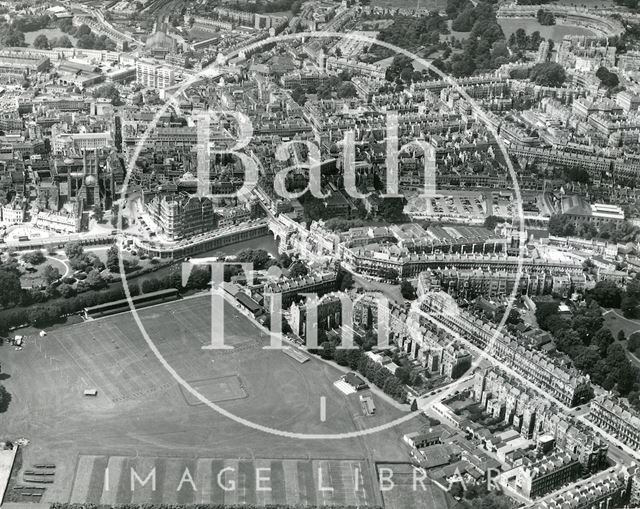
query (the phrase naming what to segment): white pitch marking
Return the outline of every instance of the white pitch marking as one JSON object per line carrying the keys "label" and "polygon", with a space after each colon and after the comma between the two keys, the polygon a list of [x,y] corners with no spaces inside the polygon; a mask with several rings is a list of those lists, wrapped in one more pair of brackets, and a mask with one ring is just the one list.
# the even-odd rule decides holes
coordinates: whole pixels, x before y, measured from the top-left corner
{"label": "white pitch marking", "polygon": [[325,422],[326,420],[326,397],[322,396],[320,399],[320,416],[321,422]]}

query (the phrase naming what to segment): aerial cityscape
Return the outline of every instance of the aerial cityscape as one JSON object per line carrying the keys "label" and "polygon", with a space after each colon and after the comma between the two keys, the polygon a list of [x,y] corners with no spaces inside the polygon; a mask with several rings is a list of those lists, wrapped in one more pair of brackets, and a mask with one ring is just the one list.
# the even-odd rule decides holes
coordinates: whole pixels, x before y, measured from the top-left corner
{"label": "aerial cityscape", "polygon": [[5,509],[174,509],[259,508],[282,509],[605,509],[640,508],[640,4],[635,0],[83,0],[0,0],[0,508]]}

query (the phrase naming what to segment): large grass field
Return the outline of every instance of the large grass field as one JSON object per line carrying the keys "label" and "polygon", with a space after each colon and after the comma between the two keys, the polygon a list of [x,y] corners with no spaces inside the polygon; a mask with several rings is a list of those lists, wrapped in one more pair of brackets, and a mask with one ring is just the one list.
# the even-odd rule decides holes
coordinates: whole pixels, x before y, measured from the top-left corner
{"label": "large grass field", "polygon": [[[23,469],[44,461],[56,463],[55,483],[47,488],[43,501],[95,501],[102,498],[105,465],[133,462],[143,476],[145,466],[157,466],[157,476],[187,462],[195,479],[217,461],[230,461],[250,465],[271,464],[274,482],[285,490],[287,501],[304,503],[300,496],[317,501],[328,492],[304,492],[292,481],[277,480],[278,472],[291,470],[300,472],[322,460],[330,461],[329,470],[343,473],[324,481],[336,490],[354,493],[346,475],[354,464],[361,465],[365,486],[375,486],[374,461],[406,461],[407,451],[400,441],[402,434],[419,426],[416,422],[363,437],[335,440],[292,439],[248,428],[216,413],[180,387],[153,355],[129,313],[53,330],[45,337],[29,336],[21,352],[5,345],[0,350],[5,385],[13,397],[7,413],[0,414],[0,427],[8,438],[27,437],[31,442],[24,450]],[[208,398],[234,414],[269,427],[300,433],[342,433],[375,426],[400,416],[402,412],[381,400],[376,400],[377,414],[364,418],[356,395],[345,396],[332,385],[342,373],[317,359],[301,364],[279,351],[261,349],[268,341],[251,323],[228,306],[225,324],[225,340],[234,350],[201,350],[209,341],[211,303],[207,295],[141,310],[140,316],[153,341],[173,368]],[[174,503],[175,488],[170,491],[159,489],[151,498]],[[243,480],[247,498],[261,495],[249,493],[256,482],[249,477]],[[368,504],[379,502],[379,493],[374,488],[366,493]],[[99,390],[97,398],[85,397],[81,392],[89,387]],[[326,397],[326,420],[320,420],[320,398]],[[200,500],[201,493],[184,496],[187,501]],[[115,487],[115,470],[109,469],[111,480]],[[243,465],[237,475],[253,470]]]}
{"label": "large grass field", "polygon": [[191,459],[83,455],[79,459],[70,501],[79,503],[116,504],[155,502],[190,504],[196,503],[232,505],[236,504],[345,505],[366,505],[374,500],[374,488],[370,481],[369,468],[365,461],[333,460],[274,460],[254,459],[248,460],[207,458]]}
{"label": "large grass field", "polygon": [[384,508],[389,509],[447,509],[455,505],[455,501],[452,496],[445,492],[429,480],[422,480],[422,475],[410,465],[400,465],[378,464],[378,468],[389,469],[393,474],[384,473],[383,477],[390,478],[390,482],[385,482],[385,488],[383,492]]}
{"label": "large grass field", "polygon": [[521,19],[499,18],[498,22],[502,28],[506,39],[507,39],[520,28],[524,29],[529,35],[537,30],[543,38],[550,39],[557,41],[561,41],[565,35],[574,36],[584,35],[589,36],[593,35],[593,31],[583,27],[578,26],[558,24],[552,25],[542,25],[535,19]]}

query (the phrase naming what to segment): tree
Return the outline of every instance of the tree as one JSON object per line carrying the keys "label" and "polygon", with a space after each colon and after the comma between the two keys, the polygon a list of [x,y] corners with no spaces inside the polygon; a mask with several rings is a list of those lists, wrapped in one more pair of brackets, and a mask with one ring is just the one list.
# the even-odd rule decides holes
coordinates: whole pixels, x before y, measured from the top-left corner
{"label": "tree", "polygon": [[7,409],[11,400],[11,396],[3,385],[0,385],[0,412],[5,412]]}
{"label": "tree", "polygon": [[104,217],[104,213],[101,206],[99,204],[95,204],[92,210],[94,219],[99,223],[101,223],[102,222]]}
{"label": "tree", "polygon": [[484,227],[490,230],[494,230],[497,225],[504,222],[505,221],[501,218],[494,216],[490,215],[492,216],[487,216],[484,221]]}
{"label": "tree", "polygon": [[630,352],[635,353],[638,348],[640,348],[640,334],[639,332],[635,332],[629,336],[627,343],[627,348]]}
{"label": "tree", "polygon": [[338,90],[338,97],[343,98],[349,98],[357,96],[357,91],[353,83],[349,81],[350,82],[343,82],[340,86]]}
{"label": "tree", "polygon": [[416,297],[416,293],[415,289],[411,283],[406,279],[402,279],[400,289],[401,293],[403,297],[408,300],[414,300]]}
{"label": "tree", "polygon": [[611,308],[619,308],[621,303],[622,291],[615,282],[607,280],[603,280],[598,282],[590,293],[591,297],[597,301],[602,307]]}
{"label": "tree", "polygon": [[348,271],[340,270],[337,276],[337,286],[340,291],[344,291],[350,288],[352,288],[354,283],[352,274]]}
{"label": "tree", "polygon": [[290,267],[289,272],[289,277],[293,278],[298,277],[305,276],[308,274],[308,270],[306,266],[301,262],[296,262]]}
{"label": "tree", "polygon": [[40,305],[34,306],[28,309],[27,314],[28,320],[31,325],[38,326],[46,325],[51,323],[58,319],[62,312],[60,306],[53,304],[46,305]]}
{"label": "tree", "polygon": [[339,365],[344,366],[348,366],[349,364],[349,350],[340,348],[336,348],[335,351],[334,355],[334,359]]}
{"label": "tree", "polygon": [[19,47],[26,46],[24,34],[20,31],[13,29],[9,29],[0,36],[0,42],[3,46],[8,47]]}
{"label": "tree", "polygon": [[509,325],[517,325],[521,323],[523,321],[520,314],[517,309],[512,308],[510,310],[506,320],[505,323]]}
{"label": "tree", "polygon": [[605,67],[601,66],[596,72],[596,77],[598,77],[602,85],[608,88],[613,88],[619,85],[619,79],[616,73],[611,72]]}
{"label": "tree", "polygon": [[460,32],[467,32],[471,31],[474,23],[474,19],[473,8],[469,7],[462,12],[458,14],[456,18],[452,21],[452,30]]}
{"label": "tree", "polygon": [[494,60],[497,58],[503,58],[508,59],[510,55],[509,50],[505,41],[501,40],[502,41],[497,41],[493,43],[491,51],[491,55]]}
{"label": "tree", "polygon": [[266,268],[267,264],[271,259],[268,252],[262,249],[246,249],[242,251],[237,255],[238,261],[242,263],[252,263],[254,270],[261,270]]}
{"label": "tree", "polygon": [[13,271],[4,270],[4,268],[0,268],[0,305],[7,307],[8,305],[18,303],[22,292],[20,280],[19,276]]}
{"label": "tree", "polygon": [[537,18],[538,22],[542,25],[554,25],[556,23],[554,14],[550,11],[542,9],[537,10]]}
{"label": "tree", "polygon": [[193,269],[189,277],[188,282],[188,287],[194,289],[202,289],[207,288],[211,281],[211,275],[209,269],[205,267],[197,267],[196,265]]}
{"label": "tree", "polygon": [[163,102],[159,95],[157,91],[153,90],[146,90],[144,96],[144,100],[145,104],[153,106],[154,105],[158,105],[163,103]]}
{"label": "tree", "polygon": [[56,281],[60,279],[61,275],[59,269],[55,268],[48,264],[43,271],[43,277],[47,284],[49,285]]}
{"label": "tree", "polygon": [[40,265],[47,259],[41,250],[37,250],[29,253],[25,253],[22,257],[22,260],[26,263],[33,265]]}
{"label": "tree", "polygon": [[405,198],[399,197],[397,198],[384,198],[382,199],[378,208],[378,214],[384,219],[389,222],[400,222],[405,220],[404,211]]}
{"label": "tree", "polygon": [[305,90],[299,85],[298,85],[292,90],[291,95],[294,101],[301,106],[305,104],[307,99]]}
{"label": "tree", "polygon": [[144,280],[141,285],[141,289],[142,293],[150,293],[158,290],[161,288],[161,284],[159,280],[155,278],[151,278],[153,279]]}
{"label": "tree", "polygon": [[75,242],[70,242],[65,245],[64,250],[67,257],[70,259],[83,257],[84,253],[84,249],[81,243]]}
{"label": "tree", "polygon": [[122,104],[122,102],[119,91],[113,84],[107,84],[100,87],[93,92],[93,97],[98,98],[105,98],[110,99],[113,105],[117,106]]}
{"label": "tree", "polygon": [[620,393],[623,396],[627,395],[634,387],[638,380],[638,372],[637,368],[635,368],[627,361],[620,366],[616,371],[617,375],[617,389]]}
{"label": "tree", "polygon": [[539,85],[553,87],[558,87],[562,85],[566,79],[566,75],[564,67],[560,64],[551,62],[544,62],[535,65],[531,70],[530,76],[530,80]]}
{"label": "tree", "polygon": [[136,259],[124,259],[122,262],[124,269],[125,272],[128,273],[139,269],[139,261]]}
{"label": "tree", "polygon": [[322,201],[307,192],[301,199],[304,211],[304,217],[307,222],[309,222],[320,219],[323,219],[325,214],[325,205]]}
{"label": "tree", "polygon": [[593,373],[598,363],[601,359],[601,357],[597,351],[591,348],[582,348],[578,354],[573,360],[576,367],[582,371],[586,373]]}
{"label": "tree", "polygon": [[78,37],[88,35],[92,33],[91,28],[86,24],[81,24],[78,28],[76,34]]}
{"label": "tree", "polygon": [[282,253],[278,255],[278,262],[280,266],[284,268],[288,268],[291,265],[292,261],[290,256],[286,253]]}
{"label": "tree", "polygon": [[557,316],[558,313],[559,303],[555,301],[550,302],[542,302],[537,304],[535,313],[536,319],[541,328],[545,330],[549,330],[548,321],[553,316]]}
{"label": "tree", "polygon": [[570,236],[575,234],[575,228],[571,220],[567,215],[551,215],[548,226],[548,230],[551,235],[558,236]]}
{"label": "tree", "polygon": [[625,318],[637,318],[639,314],[638,311],[638,306],[640,302],[637,296],[633,295],[629,295],[628,293],[623,296],[621,303],[621,309]]}
{"label": "tree", "polygon": [[124,215],[120,219],[120,207],[118,203],[113,203],[111,207],[111,217],[110,222],[112,227],[118,228],[121,220],[122,224],[122,228],[125,229],[127,225],[126,224]]}
{"label": "tree", "polygon": [[[381,29],[378,37],[385,42],[411,50],[415,50],[419,48],[417,47],[438,44],[440,34],[444,34],[448,33],[448,29],[445,17],[436,12],[427,15],[419,16],[415,16],[399,15],[393,16],[393,22],[388,26]],[[365,5],[361,0],[360,4]]]}
{"label": "tree", "polygon": [[63,36],[57,38],[53,38],[50,42],[50,46],[52,47],[56,47],[69,48],[73,47],[73,44],[69,37],[65,35],[61,35]]}
{"label": "tree", "polygon": [[41,49],[48,49],[50,48],[50,44],[48,39],[46,35],[42,34],[40,34],[34,39],[33,44],[34,48]]}
{"label": "tree", "polygon": [[75,290],[71,285],[64,283],[63,283],[58,286],[58,291],[63,298],[67,299],[72,297],[76,295],[76,291]]}
{"label": "tree", "polygon": [[401,383],[406,384],[404,385],[409,384],[410,380],[411,371],[408,367],[401,366],[396,369],[395,375]]}
{"label": "tree", "polygon": [[399,276],[399,274],[397,270],[390,268],[383,268],[380,273],[380,277],[384,280],[390,281],[392,282],[396,282]]}
{"label": "tree", "polygon": [[600,354],[602,356],[606,355],[608,348],[615,340],[609,329],[603,328],[597,331],[592,340],[592,344],[597,347]]}
{"label": "tree", "polygon": [[91,289],[100,289],[105,287],[106,283],[100,274],[97,269],[92,269],[87,275],[85,282]]}
{"label": "tree", "polygon": [[335,351],[336,351],[334,343],[329,341],[323,341],[320,346],[320,356],[326,360],[330,360],[334,358]]}
{"label": "tree", "polygon": [[133,105],[139,106],[141,106],[144,104],[144,100],[143,96],[141,92],[135,92],[131,99]]}
{"label": "tree", "polygon": [[572,329],[578,333],[585,345],[589,345],[594,337],[595,333],[601,329],[604,323],[601,310],[597,304],[593,301],[588,305],[577,309],[571,322]]}
{"label": "tree", "polygon": [[114,273],[119,271],[119,253],[118,249],[116,245],[112,245],[109,249],[107,253],[107,257],[106,266],[109,271]]}

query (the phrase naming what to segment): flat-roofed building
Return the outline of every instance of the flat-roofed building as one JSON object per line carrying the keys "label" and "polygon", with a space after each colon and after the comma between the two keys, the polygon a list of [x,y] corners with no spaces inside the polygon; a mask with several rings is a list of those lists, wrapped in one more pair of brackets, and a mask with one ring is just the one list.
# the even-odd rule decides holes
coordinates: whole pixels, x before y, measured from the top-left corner
{"label": "flat-roofed building", "polygon": [[171,68],[151,62],[140,61],[136,63],[136,81],[148,88],[161,89],[165,89],[175,84],[175,73]]}
{"label": "flat-roofed building", "polygon": [[61,153],[70,150],[81,152],[82,151],[91,151],[101,149],[107,149],[113,146],[113,141],[110,131],[105,132],[91,133],[62,133],[54,137],[52,147],[54,153]]}

